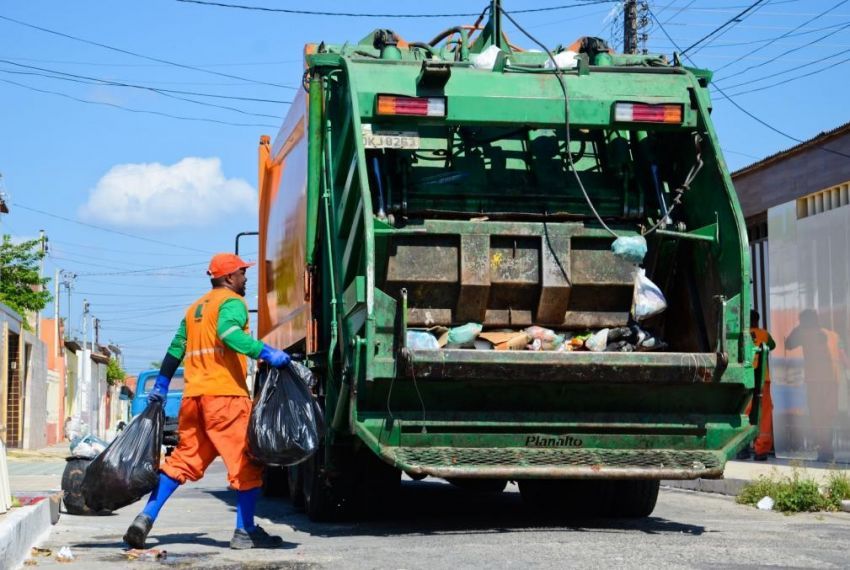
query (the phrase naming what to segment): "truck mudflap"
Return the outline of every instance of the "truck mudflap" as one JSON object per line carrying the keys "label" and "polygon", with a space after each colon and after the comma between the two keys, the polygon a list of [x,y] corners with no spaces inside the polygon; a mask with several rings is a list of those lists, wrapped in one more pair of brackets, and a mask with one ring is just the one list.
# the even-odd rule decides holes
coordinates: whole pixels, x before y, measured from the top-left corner
{"label": "truck mudflap", "polygon": [[567,383],[593,382],[598,383],[608,380],[619,383],[673,384],[711,382],[721,375],[726,362],[715,353],[671,353],[637,352],[628,353],[492,351],[453,349],[445,350],[406,350],[402,352],[407,374],[412,373],[417,379],[444,378],[484,379],[498,377]]}
{"label": "truck mudflap", "polygon": [[531,479],[566,478],[587,479],[677,479],[718,478],[722,476],[726,458],[722,452],[702,450],[622,450],[598,449],[482,448],[432,447],[385,447],[381,453],[402,470],[412,475],[427,475],[445,478],[486,478]]}

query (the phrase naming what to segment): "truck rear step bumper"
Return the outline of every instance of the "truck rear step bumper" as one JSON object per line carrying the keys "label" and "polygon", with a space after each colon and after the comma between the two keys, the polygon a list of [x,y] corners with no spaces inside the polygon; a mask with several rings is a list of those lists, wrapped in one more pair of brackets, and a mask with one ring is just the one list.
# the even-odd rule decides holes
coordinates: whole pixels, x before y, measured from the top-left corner
{"label": "truck rear step bumper", "polygon": [[416,447],[398,447],[382,446],[382,455],[404,471],[416,475],[426,475],[444,478],[472,478],[545,479],[558,478],[605,479],[677,479],[718,478],[722,476],[726,458],[722,452],[702,450],[639,450],[500,448]]}
{"label": "truck rear step bumper", "polygon": [[408,375],[412,372],[417,379],[491,379],[501,377],[534,381],[639,383],[673,384],[711,382],[722,370],[718,370],[718,356],[713,353],[656,353],[572,352],[486,351],[470,349],[450,349],[446,350],[407,350],[404,372]]}

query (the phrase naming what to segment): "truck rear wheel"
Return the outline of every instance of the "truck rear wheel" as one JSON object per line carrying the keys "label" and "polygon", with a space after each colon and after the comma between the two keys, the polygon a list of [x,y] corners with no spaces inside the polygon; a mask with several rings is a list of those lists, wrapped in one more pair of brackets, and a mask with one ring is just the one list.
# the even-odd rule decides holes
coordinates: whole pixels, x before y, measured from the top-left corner
{"label": "truck rear wheel", "polygon": [[342,508],[335,495],[334,490],[329,484],[324,468],[324,449],[321,448],[307,460],[298,466],[302,479],[301,483],[304,510],[311,520],[317,522],[330,522],[338,520],[342,517]]}
{"label": "truck rear wheel", "polygon": [[287,484],[290,502],[295,509],[300,511],[304,511],[304,497],[302,464],[289,466],[286,468]]}
{"label": "truck rear wheel", "polygon": [[532,507],[550,514],[566,517],[606,517],[611,515],[615,489],[613,484],[618,482],[602,480],[573,480],[524,480],[518,482],[521,495],[524,501]]}
{"label": "truck rear wheel", "polygon": [[503,492],[509,482],[505,479],[478,479],[456,478],[446,479],[451,484],[456,487],[470,492],[482,494],[495,494]]}
{"label": "truck rear wheel", "polygon": [[613,487],[611,510],[611,517],[638,518],[648,517],[653,511],[656,505],[660,486],[660,480],[626,480],[622,481],[610,481]]}
{"label": "truck rear wheel", "polygon": [[355,515],[361,517],[369,517],[383,514],[394,501],[399,492],[401,480],[401,470],[385,462],[369,449],[361,448],[354,457],[354,466],[356,475],[352,498],[352,502]]}

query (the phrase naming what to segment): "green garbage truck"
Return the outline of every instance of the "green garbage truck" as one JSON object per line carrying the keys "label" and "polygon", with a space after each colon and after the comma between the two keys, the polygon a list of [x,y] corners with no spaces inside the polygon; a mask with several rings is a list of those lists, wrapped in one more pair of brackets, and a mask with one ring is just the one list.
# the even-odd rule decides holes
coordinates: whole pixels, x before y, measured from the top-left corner
{"label": "green garbage truck", "polygon": [[[531,39],[527,50],[509,41],[501,24],[513,16],[494,1],[477,23],[447,29],[429,41],[409,41],[380,28],[356,43],[306,45],[302,85],[276,138],[262,136],[259,149],[260,271],[258,330],[264,341],[304,355],[317,380],[315,391],[326,417],[322,448],[308,462],[268,472],[268,487],[287,487],[292,501],[318,520],[360,515],[391,497],[403,473],[413,479],[436,476],[468,490],[498,492],[513,480],[528,503],[568,510],[583,504],[595,515],[641,517],[653,512],[661,479],[721,478],[726,462],[751,440],[758,411],[759,378],[752,366],[754,350],[749,333],[749,263],[744,222],[711,119],[710,73],[658,55],[617,54],[596,37],[544,51]],[[648,313],[639,311],[648,298],[656,304]]]}

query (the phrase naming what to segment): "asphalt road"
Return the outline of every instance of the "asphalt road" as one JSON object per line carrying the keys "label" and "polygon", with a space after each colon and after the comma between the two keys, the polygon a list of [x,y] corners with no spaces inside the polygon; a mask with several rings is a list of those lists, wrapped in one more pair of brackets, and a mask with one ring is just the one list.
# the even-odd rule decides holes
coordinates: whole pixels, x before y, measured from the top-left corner
{"label": "asphalt road", "polygon": [[[314,524],[283,500],[263,500],[258,507],[259,522],[268,530],[281,535],[290,543],[286,549],[259,551],[232,551],[228,549],[235,514],[234,492],[226,490],[221,464],[216,463],[203,481],[180,488],[163,511],[149,538],[150,546],[169,552],[163,562],[128,561],[120,537],[142,504],[136,504],[107,517],[78,517],[64,514],[45,545],[54,551],[69,545],[77,559],[62,568],[202,568],[206,569],[327,568],[433,569],[450,568],[748,568],[762,566],[810,568],[847,567],[850,563],[847,546],[850,535],[850,515],[841,513],[786,516],[737,505],[727,497],[663,489],[653,516],[642,520],[558,520],[542,516],[525,508],[514,485],[501,495],[482,497],[460,491],[441,481],[404,482],[395,514],[378,521],[338,524]],[[59,566],[53,557],[37,558],[38,567]]]}

